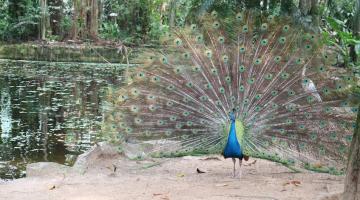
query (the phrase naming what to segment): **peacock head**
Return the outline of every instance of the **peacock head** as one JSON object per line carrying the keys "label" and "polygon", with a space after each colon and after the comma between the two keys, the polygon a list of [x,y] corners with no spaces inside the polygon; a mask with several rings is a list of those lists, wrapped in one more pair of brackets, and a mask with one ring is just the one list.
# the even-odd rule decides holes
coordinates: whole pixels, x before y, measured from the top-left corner
{"label": "peacock head", "polygon": [[235,113],[236,113],[236,109],[234,108],[233,107],[232,111],[229,112],[229,117],[231,121],[231,122],[235,122],[236,118]]}

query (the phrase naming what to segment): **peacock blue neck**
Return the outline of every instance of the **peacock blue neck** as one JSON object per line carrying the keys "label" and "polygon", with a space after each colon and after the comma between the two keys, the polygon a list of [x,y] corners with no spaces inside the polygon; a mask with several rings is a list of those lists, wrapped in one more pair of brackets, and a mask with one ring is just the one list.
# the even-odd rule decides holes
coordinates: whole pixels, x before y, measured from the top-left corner
{"label": "peacock blue neck", "polygon": [[[230,113],[230,121],[231,119],[230,129],[228,135],[227,142],[224,149],[223,154],[225,158],[240,158],[240,160],[243,156],[241,145],[240,146],[242,140],[244,129],[242,122],[240,120],[236,120],[234,113]],[[239,133],[236,132],[238,131]]]}

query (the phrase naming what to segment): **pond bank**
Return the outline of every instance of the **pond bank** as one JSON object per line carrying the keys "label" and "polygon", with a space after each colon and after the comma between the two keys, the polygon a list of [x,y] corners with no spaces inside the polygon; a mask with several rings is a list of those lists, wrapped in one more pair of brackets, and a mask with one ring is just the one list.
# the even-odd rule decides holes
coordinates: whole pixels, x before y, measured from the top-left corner
{"label": "pond bank", "polygon": [[137,47],[131,48],[124,46],[121,44],[111,43],[101,44],[97,44],[79,43],[81,44],[60,42],[48,43],[43,43],[29,42],[31,43],[7,44],[0,44],[0,59],[25,60],[56,62],[82,62],[105,63],[121,63],[125,64],[129,60],[134,59],[141,52],[149,48],[145,47]]}
{"label": "pond bank", "polygon": [[[8,182],[0,182],[0,199],[55,200],[102,200],[135,199],[157,199],[161,200],[178,199],[217,199],[221,200],[234,199],[242,199],[261,200],[265,199],[288,200],[313,199],[326,200],[338,200],[337,196],[331,195],[339,193],[343,190],[343,177],[309,172],[293,173],[283,166],[268,161],[257,159],[251,159],[243,164],[241,177],[231,178],[232,164],[231,159],[225,160],[220,156],[188,157],[165,159],[153,159],[138,161],[128,159],[117,153],[115,149],[107,145],[101,145],[80,156],[78,160],[72,168],[56,164],[42,163],[36,163],[28,166],[28,177]],[[206,173],[197,173],[198,169]]]}

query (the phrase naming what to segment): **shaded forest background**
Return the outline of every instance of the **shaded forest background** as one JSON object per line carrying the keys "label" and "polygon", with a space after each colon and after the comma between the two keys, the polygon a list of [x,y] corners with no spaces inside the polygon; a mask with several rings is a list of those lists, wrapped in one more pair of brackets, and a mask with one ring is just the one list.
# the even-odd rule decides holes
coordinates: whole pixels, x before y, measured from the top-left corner
{"label": "shaded forest background", "polygon": [[0,40],[8,42],[30,41],[37,40],[55,41],[78,40],[84,41],[117,40],[130,44],[142,44],[156,41],[162,33],[176,27],[195,22],[204,12],[215,10],[224,16],[233,15],[235,9],[250,8],[269,12],[276,15],[290,15],[305,25],[318,28],[322,31],[330,34],[334,31],[348,33],[348,35],[339,35],[337,39],[352,39],[359,31],[359,8],[356,9],[356,0],[216,0],[99,0],[0,0]]}
{"label": "shaded forest background", "polygon": [[99,44],[120,44],[128,46],[137,46],[145,44],[158,44],[161,35],[175,28],[196,22],[204,13],[216,10],[223,17],[230,17],[235,14],[235,10],[246,9],[255,9],[261,12],[265,12],[275,15],[284,15],[289,16],[309,29],[321,33],[327,43],[336,47],[341,53],[339,59],[343,66],[356,65],[357,58],[360,51],[360,0],[84,0],[83,0],[0,0],[0,42],[7,43],[18,43],[31,41],[52,43],[57,42],[80,43],[88,42]]}

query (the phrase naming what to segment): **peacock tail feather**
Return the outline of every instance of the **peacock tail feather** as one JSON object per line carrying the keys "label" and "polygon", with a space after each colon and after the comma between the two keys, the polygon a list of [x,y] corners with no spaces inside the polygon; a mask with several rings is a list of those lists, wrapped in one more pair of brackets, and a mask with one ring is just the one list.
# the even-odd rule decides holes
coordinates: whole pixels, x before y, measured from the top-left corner
{"label": "peacock tail feather", "polygon": [[267,159],[295,168],[304,168],[322,172],[341,173],[344,169],[355,123],[354,119],[357,108],[353,107],[342,91],[347,90],[356,78],[346,70],[334,67],[336,63],[336,52],[324,44],[319,34],[308,32],[293,23],[289,19],[251,12],[240,12],[231,19],[220,19],[214,12],[203,17],[201,25],[192,25],[165,35],[162,40],[164,44],[162,49],[144,54],[138,58],[143,65],[129,70],[127,86],[110,90],[105,108],[107,113],[104,118],[103,132],[110,139],[124,143],[135,144],[141,149],[142,155],[160,156],[177,156],[204,153],[221,153],[225,145],[230,124],[228,114],[232,109],[236,109],[236,127],[237,137],[245,155]]}

